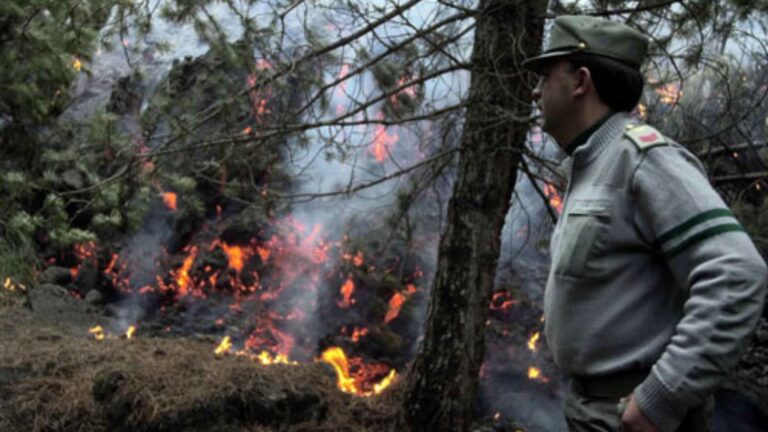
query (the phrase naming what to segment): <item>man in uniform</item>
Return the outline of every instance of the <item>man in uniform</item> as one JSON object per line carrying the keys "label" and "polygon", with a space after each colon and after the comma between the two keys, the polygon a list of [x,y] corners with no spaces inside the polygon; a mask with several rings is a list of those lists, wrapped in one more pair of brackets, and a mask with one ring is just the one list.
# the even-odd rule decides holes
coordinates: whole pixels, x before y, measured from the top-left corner
{"label": "man in uniform", "polygon": [[710,184],[702,165],[690,152],[648,125],[641,125],[629,114],[642,96],[643,79],[639,69],[647,53],[648,41],[642,34],[622,24],[588,16],[563,16],[555,18],[545,53],[525,61],[524,66],[542,76],[533,94],[542,114],[542,127],[569,155],[570,171],[562,215],[553,232],[551,248],[552,265],[545,292],[545,335],[556,363],[571,380],[565,402],[565,417],[571,431],[706,431],[712,408],[712,394],[748,344],[762,310],[768,273],[765,263],[737,220]]}

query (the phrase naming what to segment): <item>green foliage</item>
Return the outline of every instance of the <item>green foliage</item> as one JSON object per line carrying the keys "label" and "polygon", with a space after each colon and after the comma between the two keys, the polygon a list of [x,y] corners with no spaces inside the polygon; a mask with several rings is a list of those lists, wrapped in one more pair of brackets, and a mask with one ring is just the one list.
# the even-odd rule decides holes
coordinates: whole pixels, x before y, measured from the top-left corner
{"label": "green foliage", "polygon": [[68,99],[68,89],[82,62],[88,59],[98,30],[105,20],[109,5],[115,2],[107,0],[7,0],[0,3],[0,76],[0,118],[10,119],[10,124],[0,132],[0,136],[4,141],[19,130],[48,122],[63,109]]}

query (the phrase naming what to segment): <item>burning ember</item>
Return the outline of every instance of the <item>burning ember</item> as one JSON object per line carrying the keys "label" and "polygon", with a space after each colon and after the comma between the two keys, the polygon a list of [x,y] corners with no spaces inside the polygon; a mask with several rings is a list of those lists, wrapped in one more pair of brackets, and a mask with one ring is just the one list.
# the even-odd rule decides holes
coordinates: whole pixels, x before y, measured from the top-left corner
{"label": "burning ember", "polygon": [[163,201],[164,203],[167,208],[173,212],[177,212],[177,194],[173,192],[164,192],[162,193]]}
{"label": "burning ember", "polygon": [[352,342],[357,343],[359,342],[361,338],[365,336],[369,333],[369,329],[365,327],[353,327],[351,334],[349,332],[346,326],[344,326],[341,331],[342,335],[348,335]]}
{"label": "burning ember", "polygon": [[230,351],[232,347],[231,339],[230,336],[225,336],[220,343],[216,348],[214,351],[215,356],[216,355],[221,355]]}
{"label": "burning ember", "polygon": [[642,119],[646,119],[647,117],[647,107],[644,103],[639,103],[637,107],[637,116]]}
{"label": "burning ember", "polygon": [[506,310],[517,304],[517,300],[514,299],[511,293],[505,290],[494,292],[489,310]]}
{"label": "burning ember", "polygon": [[562,213],[564,204],[560,195],[554,185],[547,183],[544,186],[544,193],[548,200],[550,206],[557,211],[558,215]]}
{"label": "burning ember", "polygon": [[267,351],[263,351],[257,355],[249,353],[249,352],[243,349],[232,352],[233,344],[230,336],[225,336],[214,351],[214,355],[221,356],[227,353],[239,356],[245,356],[264,365],[285,364],[295,365],[299,362],[292,361],[284,354],[273,355]]}
{"label": "burning ember", "polygon": [[3,284],[4,289],[5,289],[12,292],[19,291],[26,291],[26,286],[22,284],[16,284],[10,277],[6,277],[6,278]]}
{"label": "burning ember", "polygon": [[528,374],[527,374],[529,379],[538,381],[543,383],[547,383],[549,381],[547,377],[546,377],[542,374],[541,370],[536,367],[532,366],[529,366],[528,370]]}
{"label": "burning ember", "polygon": [[535,352],[537,351],[537,343],[540,338],[540,332],[535,332],[529,339],[527,343],[527,346],[530,351]]}
{"label": "burning ember", "polygon": [[100,326],[96,326],[89,329],[88,332],[90,334],[97,340],[104,340],[106,335],[102,327]]}
{"label": "burning ember", "polygon": [[[256,356],[255,357],[256,360],[263,365],[284,364],[288,364],[295,365],[299,362],[291,361],[285,354],[278,354],[273,356],[267,351],[263,351]],[[240,351],[236,354],[243,355],[244,352]],[[253,356],[250,357],[253,358]]]}
{"label": "burning ember", "polygon": [[406,288],[406,293],[404,294],[399,292],[395,293],[389,301],[389,308],[385,317],[384,322],[388,323],[393,320],[398,316],[400,311],[403,304],[407,298],[406,296],[415,293],[417,290],[416,286],[410,283]]}
{"label": "burning ember", "polygon": [[677,104],[683,95],[683,91],[679,89],[678,85],[672,83],[668,83],[656,88],[655,91],[660,97],[660,101],[665,104],[673,106]]}
{"label": "burning ember", "polygon": [[[366,397],[375,395],[380,393],[392,383],[397,375],[396,371],[382,364],[364,365],[360,359],[348,359],[342,349],[338,347],[332,347],[327,349],[321,354],[320,361],[323,361],[333,366],[338,378],[337,386],[342,392]],[[389,372],[377,382],[373,381],[387,370],[389,368]]]}
{"label": "burning ember", "polygon": [[355,288],[356,287],[350,276],[345,282],[340,289],[343,299],[337,303],[340,308],[348,308],[356,302],[351,297],[354,292]]}

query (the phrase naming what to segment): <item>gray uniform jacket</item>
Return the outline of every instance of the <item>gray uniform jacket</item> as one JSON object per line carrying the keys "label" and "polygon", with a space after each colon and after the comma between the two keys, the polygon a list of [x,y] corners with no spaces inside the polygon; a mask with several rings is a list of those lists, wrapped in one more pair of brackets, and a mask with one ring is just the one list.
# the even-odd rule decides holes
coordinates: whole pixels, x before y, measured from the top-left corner
{"label": "gray uniform jacket", "polygon": [[762,311],[768,270],[761,256],[732,213],[711,186],[699,161],[685,148],[664,138],[654,129],[645,125],[633,133],[632,124],[638,122],[621,112],[608,119],[573,155],[563,211],[553,233],[551,244],[552,265],[545,291],[545,334],[556,363],[567,375],[583,377],[595,377],[651,368],[651,374],[634,391],[640,409],[663,431],[674,431],[688,410],[709,396],[746,347]]}

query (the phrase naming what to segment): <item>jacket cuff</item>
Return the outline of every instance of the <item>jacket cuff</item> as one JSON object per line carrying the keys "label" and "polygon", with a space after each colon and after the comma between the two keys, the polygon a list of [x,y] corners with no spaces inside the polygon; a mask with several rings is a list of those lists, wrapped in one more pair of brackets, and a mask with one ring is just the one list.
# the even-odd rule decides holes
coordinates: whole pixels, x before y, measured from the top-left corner
{"label": "jacket cuff", "polygon": [[656,375],[653,370],[645,380],[635,390],[634,395],[636,403],[642,412],[653,424],[664,432],[673,432],[677,430],[688,410],[688,408],[684,401],[671,392]]}

